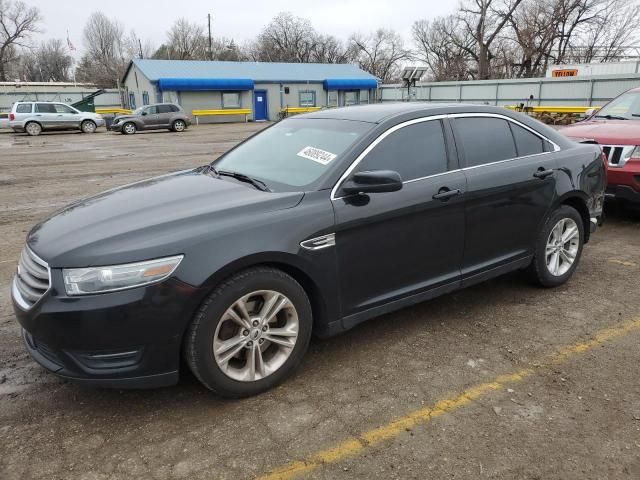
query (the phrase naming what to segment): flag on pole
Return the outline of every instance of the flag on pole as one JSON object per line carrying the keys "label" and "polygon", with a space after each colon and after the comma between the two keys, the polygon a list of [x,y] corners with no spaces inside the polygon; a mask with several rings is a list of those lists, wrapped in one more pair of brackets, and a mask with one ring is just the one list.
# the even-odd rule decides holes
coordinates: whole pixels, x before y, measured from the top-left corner
{"label": "flag on pole", "polygon": [[67,30],[67,44],[70,51],[72,52],[76,50],[75,46],[72,43],[69,37],[69,33]]}

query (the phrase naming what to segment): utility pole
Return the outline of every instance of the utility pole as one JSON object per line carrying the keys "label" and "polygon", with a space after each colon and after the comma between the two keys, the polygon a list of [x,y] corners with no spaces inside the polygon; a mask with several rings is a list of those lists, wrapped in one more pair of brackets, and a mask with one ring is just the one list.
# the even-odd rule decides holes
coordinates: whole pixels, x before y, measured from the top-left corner
{"label": "utility pole", "polygon": [[211,14],[208,14],[208,40],[209,56],[209,60],[213,60],[212,44],[211,25]]}

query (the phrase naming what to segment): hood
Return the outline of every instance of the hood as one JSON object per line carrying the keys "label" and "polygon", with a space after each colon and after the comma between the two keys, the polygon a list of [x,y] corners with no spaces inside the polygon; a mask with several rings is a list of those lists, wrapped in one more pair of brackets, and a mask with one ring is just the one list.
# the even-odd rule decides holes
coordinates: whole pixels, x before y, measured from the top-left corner
{"label": "hood", "polygon": [[274,193],[259,191],[249,184],[239,183],[232,179],[220,179],[196,169],[162,176],[118,188],[69,205],[32,229],[27,238],[28,245],[52,267],[82,267],[125,263],[185,253],[191,245],[205,241],[218,235],[227,235],[242,229],[253,218],[264,218],[265,213],[295,207],[305,194],[297,192]]}
{"label": "hood", "polygon": [[119,120],[124,120],[128,119],[139,118],[138,116],[131,114],[127,114],[129,115],[118,115],[114,117],[113,121],[115,122]]}
{"label": "hood", "polygon": [[592,139],[601,144],[626,145],[640,145],[640,120],[608,120],[594,119],[575,124],[561,129],[559,132],[568,137],[576,139]]}

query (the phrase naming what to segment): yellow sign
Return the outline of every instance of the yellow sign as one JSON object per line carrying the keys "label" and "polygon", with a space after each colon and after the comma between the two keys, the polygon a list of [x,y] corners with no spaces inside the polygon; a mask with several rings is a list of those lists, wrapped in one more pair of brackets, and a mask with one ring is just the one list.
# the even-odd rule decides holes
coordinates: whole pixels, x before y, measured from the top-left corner
{"label": "yellow sign", "polygon": [[570,77],[577,76],[578,70],[576,69],[567,69],[563,70],[553,70],[552,73],[552,77]]}

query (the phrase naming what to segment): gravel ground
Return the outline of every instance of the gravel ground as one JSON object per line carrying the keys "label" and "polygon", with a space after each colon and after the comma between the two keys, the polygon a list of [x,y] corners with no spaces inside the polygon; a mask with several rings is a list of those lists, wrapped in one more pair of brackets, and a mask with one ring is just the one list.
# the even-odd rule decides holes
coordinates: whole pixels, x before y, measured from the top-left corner
{"label": "gravel ground", "polygon": [[[302,368],[285,384],[260,396],[238,401],[225,401],[204,390],[187,372],[176,387],[146,391],[96,390],[64,382],[35,365],[23,349],[9,299],[9,284],[29,226],[66,203],[121,184],[174,170],[202,165],[265,125],[247,124],[195,126],[183,134],[163,132],[133,135],[57,133],[34,138],[0,132],[0,424],[0,479],[237,479],[257,477],[286,465],[302,465],[298,476],[322,479],[351,478],[638,479],[640,474],[640,328],[618,329],[627,322],[640,319],[640,214],[610,208],[608,221],[586,246],[578,272],[567,285],[553,290],[532,289],[517,273],[364,323],[346,334],[324,341],[313,341]],[[444,405],[443,410],[401,429],[396,421],[432,405]],[[524,369],[530,374],[507,385],[494,380]],[[477,398],[463,392],[476,385],[488,385]],[[371,442],[371,431],[386,432],[384,440]],[[612,328],[621,333],[593,343]],[[544,362],[560,350],[559,362]],[[568,356],[566,345],[577,345]]]}

